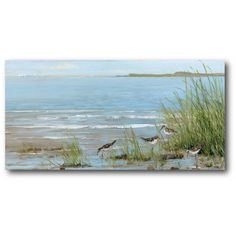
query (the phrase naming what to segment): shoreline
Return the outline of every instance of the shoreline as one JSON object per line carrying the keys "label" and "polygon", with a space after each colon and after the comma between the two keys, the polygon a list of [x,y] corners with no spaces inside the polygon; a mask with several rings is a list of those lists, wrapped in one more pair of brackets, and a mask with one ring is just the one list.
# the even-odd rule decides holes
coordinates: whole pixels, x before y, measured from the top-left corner
{"label": "shoreline", "polygon": [[[68,143],[73,139],[69,138],[66,140],[57,140],[43,139],[39,137],[36,137],[30,140],[22,138],[21,140],[8,137],[6,140],[6,169],[11,170],[60,170],[60,167],[52,165],[50,161],[57,163],[62,162],[62,153],[66,143]],[[101,170],[136,171],[143,170],[154,171],[177,170],[184,171],[197,170],[195,171],[213,170],[224,171],[226,166],[220,164],[220,157],[209,157],[200,155],[199,168],[195,169],[195,158],[191,156],[188,157],[186,154],[181,158],[166,159],[163,165],[155,159],[151,159],[147,161],[128,161],[116,159],[114,160],[110,158],[104,159],[95,155],[96,150],[88,149],[83,145],[89,165],[84,167],[69,167],[64,170]]]}
{"label": "shoreline", "polygon": [[160,78],[167,77],[165,78],[186,77],[217,77],[221,77],[226,75],[223,73],[200,73],[182,72],[174,72],[176,73],[172,73],[156,74],[145,74],[131,73],[127,75],[118,75],[115,77],[147,77]]}

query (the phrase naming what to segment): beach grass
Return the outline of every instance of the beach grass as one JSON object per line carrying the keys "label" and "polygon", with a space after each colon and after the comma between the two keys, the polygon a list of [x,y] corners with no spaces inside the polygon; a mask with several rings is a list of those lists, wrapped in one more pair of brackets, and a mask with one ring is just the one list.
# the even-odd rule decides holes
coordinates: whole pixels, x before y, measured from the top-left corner
{"label": "beach grass", "polygon": [[166,164],[168,160],[173,159],[181,159],[185,156],[184,155],[183,153],[178,151],[166,152],[166,149],[165,151],[161,142],[155,146],[152,146],[148,144],[145,144],[146,148],[142,146],[139,141],[140,139],[136,134],[132,128],[124,130],[124,138],[121,147],[121,152],[117,152],[117,150],[111,150],[109,154],[109,159],[116,160],[125,160],[129,163],[139,163],[147,161],[154,161],[155,167],[156,169],[159,165],[161,167]]}
{"label": "beach grass", "polygon": [[164,103],[163,108],[164,119],[168,126],[175,128],[177,130],[177,134],[172,137],[166,145],[165,147],[170,150],[181,150],[204,144],[203,153],[207,155],[224,157],[225,141],[225,125],[224,121],[225,115],[225,103],[224,84],[220,80],[221,78],[217,77],[199,78],[195,77],[193,78],[185,78],[185,84],[184,97],[179,94],[181,93],[175,93],[175,100],[171,102],[173,106],[169,106]]}
{"label": "beach grass", "polygon": [[125,155],[127,155],[127,160],[131,162],[136,161],[147,161],[152,159],[153,153],[150,152],[152,151],[146,152],[143,151],[139,142],[139,140],[136,134],[132,128],[128,129],[126,129],[124,133],[125,141],[123,144],[123,148],[122,148]]}
{"label": "beach grass", "polygon": [[130,129],[125,129],[124,133],[124,137],[123,141],[121,145],[121,154],[113,150],[114,151],[110,152],[109,158],[119,160],[126,160],[129,162],[134,162],[147,161],[151,160],[152,156],[152,154],[149,150],[149,152],[145,152],[143,151],[139,142],[139,139],[136,134],[132,128],[128,128]]}
{"label": "beach grass", "polygon": [[125,142],[123,145],[123,150],[126,155],[127,155],[129,161],[130,160],[140,161],[144,159],[144,155],[141,148],[136,135],[133,129],[131,127],[130,129],[126,129],[124,133],[125,138]]}
{"label": "beach grass", "polygon": [[83,151],[78,142],[76,138],[73,138],[72,142],[66,145],[68,146],[64,147],[63,148],[62,155],[63,163],[63,167],[75,167],[82,166],[86,165],[85,161],[85,157]]}

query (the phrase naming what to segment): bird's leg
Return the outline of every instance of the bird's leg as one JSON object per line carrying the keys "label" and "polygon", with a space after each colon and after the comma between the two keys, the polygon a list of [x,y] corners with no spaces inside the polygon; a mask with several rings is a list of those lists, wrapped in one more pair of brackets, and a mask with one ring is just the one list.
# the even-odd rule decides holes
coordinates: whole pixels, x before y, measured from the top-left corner
{"label": "bird's leg", "polygon": [[106,150],[105,149],[104,154],[105,160],[107,160],[107,155],[108,151]]}
{"label": "bird's leg", "polygon": [[151,150],[152,154],[152,159],[154,156],[154,145]]}
{"label": "bird's leg", "polygon": [[107,157],[107,150],[104,150],[104,158],[106,161]]}
{"label": "bird's leg", "polygon": [[196,165],[196,169],[198,169],[198,158],[196,153],[195,157]]}

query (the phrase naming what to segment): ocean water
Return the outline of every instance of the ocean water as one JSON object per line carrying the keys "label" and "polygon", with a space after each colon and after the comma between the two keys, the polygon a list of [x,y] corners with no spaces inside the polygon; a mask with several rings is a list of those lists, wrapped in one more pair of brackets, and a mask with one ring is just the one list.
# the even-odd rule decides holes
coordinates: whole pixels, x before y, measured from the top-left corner
{"label": "ocean water", "polygon": [[143,129],[143,134],[148,131],[156,125],[161,123],[161,104],[166,98],[170,99],[174,98],[173,92],[184,87],[184,78],[148,78],[142,77],[138,78],[124,77],[107,77],[73,78],[67,77],[63,78],[49,77],[15,77],[6,80],[6,108],[7,114],[6,125],[11,127],[31,129],[40,129],[45,130],[45,137],[60,138],[54,131],[62,130],[72,131],[74,136],[76,130],[85,131],[91,130],[91,134],[97,130],[102,133],[104,129],[122,129],[130,127],[137,129]]}
{"label": "ocean water", "polygon": [[185,87],[184,78],[156,78],[134,77],[33,77],[10,77],[6,79],[6,130],[15,130],[14,138],[19,140],[23,138],[32,141],[33,139],[58,140],[66,141],[72,137],[76,137],[88,155],[97,160],[96,150],[100,146],[117,138],[117,148],[123,137],[124,129],[130,127],[134,128],[138,136],[144,136],[148,137],[156,134],[156,127],[163,125],[161,110],[162,101],[170,106],[170,103],[166,103],[167,99],[174,100],[174,92],[178,91],[181,96]]}
{"label": "ocean water", "polygon": [[6,79],[6,111],[19,110],[87,110],[126,111],[133,111],[158,110],[160,107],[160,103],[165,97],[169,98],[173,97],[173,93],[178,88],[183,88],[184,84],[184,78],[171,78],[119,77],[91,77],[87,78],[53,77],[16,77]]}

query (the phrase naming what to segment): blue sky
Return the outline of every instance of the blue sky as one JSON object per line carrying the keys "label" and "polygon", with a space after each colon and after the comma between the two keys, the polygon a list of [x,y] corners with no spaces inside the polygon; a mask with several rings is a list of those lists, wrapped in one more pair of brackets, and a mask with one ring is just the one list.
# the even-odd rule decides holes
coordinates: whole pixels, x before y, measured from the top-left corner
{"label": "blue sky", "polygon": [[68,75],[91,76],[97,75],[101,76],[124,75],[131,73],[173,73],[177,71],[194,71],[199,70],[200,72],[204,72],[202,63],[203,63],[211,68],[212,72],[217,72],[224,73],[224,61],[220,60],[151,60],[77,60],[31,60],[10,60],[6,62],[6,76],[18,76],[33,75],[37,76],[52,75]]}

